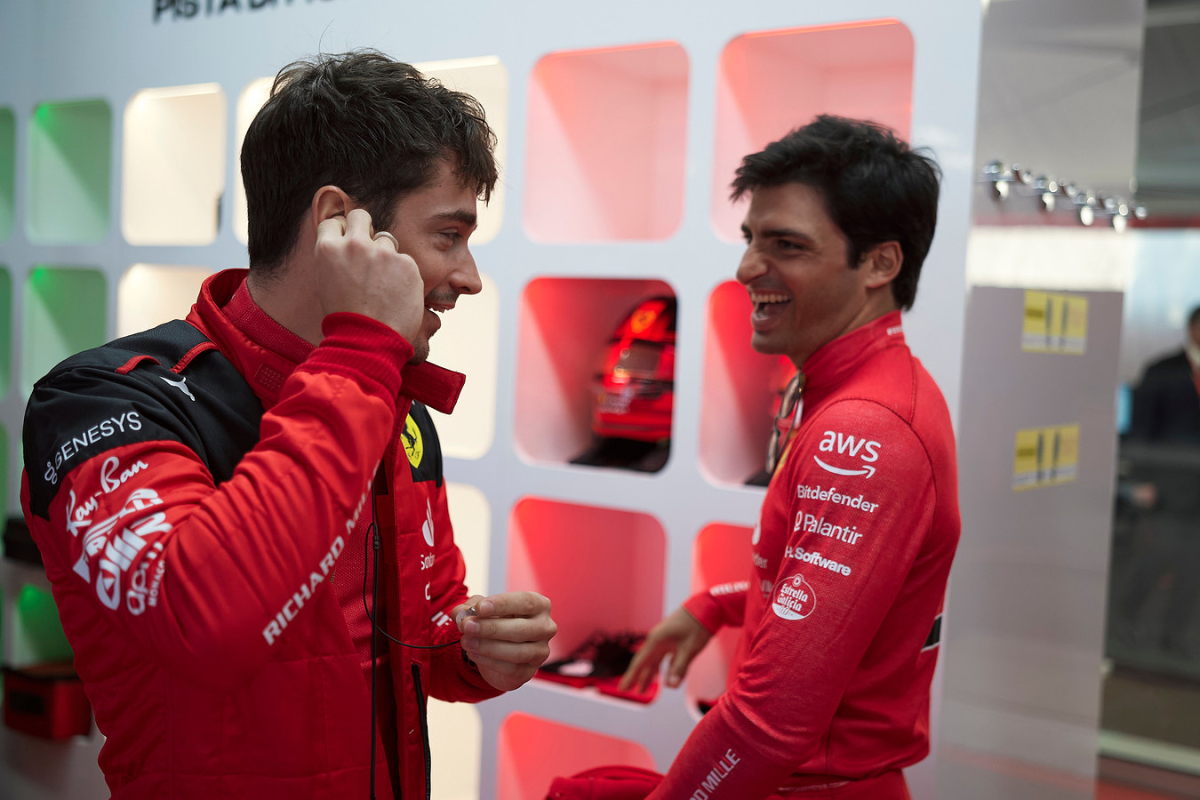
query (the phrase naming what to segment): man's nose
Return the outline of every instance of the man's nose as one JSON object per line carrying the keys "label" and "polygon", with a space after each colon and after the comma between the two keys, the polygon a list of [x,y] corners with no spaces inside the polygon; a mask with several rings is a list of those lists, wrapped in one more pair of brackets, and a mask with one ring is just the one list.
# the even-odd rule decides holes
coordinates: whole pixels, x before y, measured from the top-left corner
{"label": "man's nose", "polygon": [[482,284],[473,255],[468,252],[463,264],[458,268],[452,276],[452,284],[456,290],[463,294],[478,294],[482,288]]}
{"label": "man's nose", "polygon": [[736,277],[739,283],[746,285],[766,272],[765,261],[755,251],[753,247],[747,247],[737,268]]}

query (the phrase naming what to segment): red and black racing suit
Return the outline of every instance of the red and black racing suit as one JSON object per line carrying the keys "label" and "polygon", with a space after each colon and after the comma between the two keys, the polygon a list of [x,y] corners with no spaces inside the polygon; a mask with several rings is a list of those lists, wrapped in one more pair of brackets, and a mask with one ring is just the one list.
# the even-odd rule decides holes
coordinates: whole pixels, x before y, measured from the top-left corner
{"label": "red and black racing suit", "polygon": [[[454,642],[459,635],[446,613],[466,598],[463,562],[451,532],[437,438],[428,413],[417,399],[449,413],[464,378],[429,364],[406,366],[413,348],[389,327],[363,316],[340,312],[324,319],[324,340],[315,349],[276,324],[249,298],[243,270],[230,270],[208,279],[189,317],[72,357],[37,383],[26,412],[22,505],[47,568],[60,614],[105,743],[99,761],[114,798],[366,798],[370,776],[369,632],[362,596],[373,477],[381,532],[379,621],[397,640],[424,645]],[[392,646],[382,661],[380,734],[376,738],[376,795],[389,798],[395,778],[405,798],[425,797],[428,768],[423,695],[474,702],[497,694],[454,646],[431,651]]]}

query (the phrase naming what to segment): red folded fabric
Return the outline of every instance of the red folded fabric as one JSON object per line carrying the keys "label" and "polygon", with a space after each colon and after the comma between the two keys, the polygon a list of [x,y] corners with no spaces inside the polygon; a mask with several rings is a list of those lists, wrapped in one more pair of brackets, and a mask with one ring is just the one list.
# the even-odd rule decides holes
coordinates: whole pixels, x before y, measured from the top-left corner
{"label": "red folded fabric", "polygon": [[622,765],[607,765],[586,770],[569,777],[558,777],[552,783],[545,800],[643,800],[656,788],[663,778],[660,774],[644,768]]}

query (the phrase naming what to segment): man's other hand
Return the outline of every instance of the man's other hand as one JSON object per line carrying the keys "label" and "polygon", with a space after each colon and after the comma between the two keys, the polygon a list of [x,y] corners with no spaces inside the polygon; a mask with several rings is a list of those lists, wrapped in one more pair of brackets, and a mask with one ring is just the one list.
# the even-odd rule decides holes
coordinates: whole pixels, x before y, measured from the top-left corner
{"label": "man's other hand", "polygon": [[691,614],[681,607],[651,630],[642,646],[634,656],[619,685],[620,691],[627,691],[633,686],[638,693],[643,692],[658,672],[660,663],[665,655],[672,654],[666,682],[670,688],[678,687],[694,658],[707,644],[712,636]]}
{"label": "man's other hand", "polygon": [[503,692],[518,688],[530,680],[549,655],[549,641],[557,633],[557,627],[551,616],[551,603],[545,596],[531,592],[508,592],[487,597],[473,596],[465,603],[455,608],[451,615],[456,621],[462,634],[461,647],[487,682]]}
{"label": "man's other hand", "polygon": [[410,342],[419,334],[424,316],[424,285],[416,263],[410,256],[398,252],[394,241],[387,237],[375,238],[370,215],[364,209],[354,209],[344,216],[333,216],[319,222],[314,254],[320,267],[318,285],[314,287],[323,313],[353,312],[365,315],[388,325]]}

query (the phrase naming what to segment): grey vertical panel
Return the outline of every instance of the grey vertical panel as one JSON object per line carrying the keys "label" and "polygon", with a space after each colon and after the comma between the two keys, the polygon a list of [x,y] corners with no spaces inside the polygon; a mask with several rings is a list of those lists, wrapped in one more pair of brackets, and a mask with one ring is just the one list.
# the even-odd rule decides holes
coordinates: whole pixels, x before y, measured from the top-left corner
{"label": "grey vertical panel", "polygon": [[[1025,290],[975,287],[969,295],[959,435],[960,481],[963,533],[951,580],[943,708],[941,790],[945,797],[1012,797],[1012,782],[1022,782],[1021,771],[1004,763],[1045,766],[1054,780],[1037,780],[1039,797],[1088,797],[1095,764],[1115,454],[1115,392],[1122,304],[1121,293],[1078,293],[1089,298],[1087,348],[1084,356],[1021,351]],[[1013,490],[1014,447],[1017,430],[1074,423],[1080,426],[1079,471],[1075,482],[1017,492]]]}

